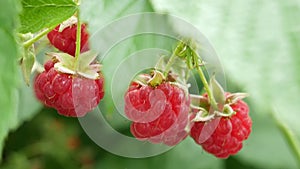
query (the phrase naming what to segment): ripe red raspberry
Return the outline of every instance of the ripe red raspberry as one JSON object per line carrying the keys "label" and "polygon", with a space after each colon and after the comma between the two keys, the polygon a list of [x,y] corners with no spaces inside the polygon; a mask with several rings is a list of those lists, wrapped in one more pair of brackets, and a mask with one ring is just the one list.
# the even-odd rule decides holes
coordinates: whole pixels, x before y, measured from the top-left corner
{"label": "ripe red raspberry", "polygon": [[[74,24],[62,30],[61,32],[59,31],[60,25],[59,25],[53,30],[47,34],[47,36],[51,44],[61,51],[69,54],[73,56],[75,55],[76,45],[76,40],[77,24]],[[89,50],[88,45],[88,38],[89,36],[86,30],[86,26],[87,25],[83,24],[81,26],[81,52],[85,52],[85,51]]]}
{"label": "ripe red raspberry", "polygon": [[[231,155],[233,155],[240,151],[242,147],[242,142],[247,139],[250,133],[251,133],[252,121],[248,113],[249,109],[247,104],[241,100],[239,100],[235,103],[229,106],[237,113],[229,117],[217,117],[210,121],[204,122],[195,122],[191,129],[190,134],[197,144],[201,145],[204,150],[214,155],[219,158],[227,158]],[[203,95],[206,97],[208,95]]]}
{"label": "ripe red raspberry", "polygon": [[187,135],[185,128],[188,123],[188,116],[190,100],[186,95],[183,89],[168,82],[164,82],[153,88],[151,85],[140,85],[136,83],[132,83],[125,95],[125,113],[128,118],[133,121],[131,125],[131,132],[137,139],[142,140],[147,140],[153,143],[163,143],[170,146],[174,146],[184,139]]}
{"label": "ripe red raspberry", "polygon": [[45,71],[37,75],[34,82],[34,90],[37,98],[47,106],[54,108],[58,111],[59,114],[66,116],[79,117],[84,116],[88,112],[92,110],[97,106],[104,95],[103,85],[104,83],[104,79],[102,76],[98,79],[94,80],[81,77],[74,77],[71,75],[59,72],[55,70],[54,66],[54,62],[51,60],[44,64]]}

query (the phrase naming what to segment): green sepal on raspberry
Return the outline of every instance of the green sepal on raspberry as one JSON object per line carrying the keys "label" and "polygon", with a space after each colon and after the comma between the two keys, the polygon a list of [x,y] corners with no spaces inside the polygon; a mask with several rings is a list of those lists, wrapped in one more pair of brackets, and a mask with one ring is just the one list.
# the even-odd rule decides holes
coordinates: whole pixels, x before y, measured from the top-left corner
{"label": "green sepal on raspberry", "polygon": [[86,78],[93,79],[97,79],[99,76],[99,72],[101,68],[101,65],[95,61],[97,54],[91,51],[86,51],[88,52],[81,53],[77,60],[76,61],[76,57],[72,57],[72,56],[66,53],[48,53],[49,56],[55,57],[58,61],[54,66],[56,70],[60,71],[61,72],[70,74],[75,75],[82,76]]}
{"label": "green sepal on raspberry", "polygon": [[226,99],[225,96],[225,92],[221,85],[218,83],[215,77],[216,76],[212,76],[210,80],[210,88],[211,90],[215,101],[217,102],[219,110],[220,108],[222,109],[224,105]]}

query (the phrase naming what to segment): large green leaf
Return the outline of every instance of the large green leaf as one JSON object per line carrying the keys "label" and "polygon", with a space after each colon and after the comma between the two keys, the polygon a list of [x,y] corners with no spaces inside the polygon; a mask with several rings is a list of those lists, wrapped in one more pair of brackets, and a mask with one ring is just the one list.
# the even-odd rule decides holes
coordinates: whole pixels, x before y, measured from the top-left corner
{"label": "large green leaf", "polygon": [[17,70],[17,59],[19,55],[18,47],[15,36],[15,29],[19,24],[18,19],[18,15],[20,7],[18,0],[12,0],[8,1],[0,1],[0,23],[1,21],[0,30],[0,66],[0,94],[1,92],[0,103],[1,110],[0,117],[0,152],[2,152],[3,142],[8,133],[11,128],[15,127],[17,120],[17,114],[18,96],[17,91],[18,81],[20,77]]}
{"label": "large green leaf", "polygon": [[22,33],[26,33],[30,32],[34,33],[44,28],[48,28],[57,25],[72,16],[75,12],[77,8],[76,4],[71,0],[22,0],[23,11],[22,12],[20,16],[21,20],[21,25],[20,32]]}
{"label": "large green leaf", "polygon": [[[236,0],[220,1],[195,1],[188,3],[178,0],[171,3],[168,1],[152,0],[155,9],[159,11],[167,11],[173,14],[181,17],[187,20],[199,28],[211,41],[215,47],[218,54],[224,65],[227,76],[236,83],[242,85],[245,91],[249,92],[251,96],[249,100],[252,104],[251,111],[252,116],[259,116],[253,121],[254,130],[252,135],[247,143],[246,148],[238,156],[244,160],[262,165],[266,168],[281,166],[285,168],[295,168],[295,162],[288,152],[288,148],[279,134],[278,131],[272,122],[263,123],[270,120],[270,110],[275,109],[282,120],[296,133],[300,133],[299,112],[300,107],[298,95],[300,94],[300,79],[298,73],[300,70],[300,61],[299,57],[300,53],[300,31],[299,26],[300,8],[299,1],[295,0],[281,1],[255,0],[248,0],[240,1]],[[272,152],[280,152],[275,154]]]}

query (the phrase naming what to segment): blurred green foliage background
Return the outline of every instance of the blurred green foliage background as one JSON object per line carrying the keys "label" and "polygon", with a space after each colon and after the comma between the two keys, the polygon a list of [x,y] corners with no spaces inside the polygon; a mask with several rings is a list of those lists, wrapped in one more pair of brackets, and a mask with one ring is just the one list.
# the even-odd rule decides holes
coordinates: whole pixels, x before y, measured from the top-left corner
{"label": "blurred green foliage background", "polygon": [[[299,74],[300,68],[300,0],[215,0],[211,1],[197,0],[182,1],[178,0],[83,0],[80,7],[82,20],[89,23],[89,32],[93,34],[106,25],[121,17],[142,12],[157,12],[170,14],[182,18],[198,28],[209,40],[216,50],[225,72],[228,91],[234,92],[241,91],[249,93],[250,97],[246,99],[250,107],[250,114],[253,120],[253,131],[240,153],[225,160],[217,159],[211,155],[206,153],[189,138],[171,150],[158,156],[142,159],[133,159],[116,156],[98,147],[84,132],[76,119],[59,116],[55,110],[45,108],[37,102],[33,95],[31,87],[27,87],[23,81],[17,61],[24,55],[19,37],[18,32],[25,33],[30,32],[35,33],[41,29],[56,25],[72,15],[76,8],[72,0],[46,0],[42,1],[28,0],[0,0],[0,91],[1,95],[0,100],[1,111],[0,116],[0,146],[3,150],[0,168],[10,169],[76,168],[87,169],[91,168],[108,169],[112,168],[121,169],[150,168],[179,169],[183,168],[192,169],[232,169],[236,168],[253,169],[295,169],[300,162],[276,124],[271,114],[276,114],[280,122],[286,124],[296,139],[300,140],[300,116],[299,112],[300,78]],[[103,60],[105,66],[103,71],[106,78],[106,95],[104,100],[100,105],[108,121],[119,131],[123,133],[128,132],[128,122],[116,115],[117,111],[111,100],[111,76],[117,63],[132,52],[153,47],[158,47],[168,50],[172,49],[172,41],[167,40],[162,43],[158,38],[146,36],[128,39],[121,45],[111,50],[109,59]],[[170,28],[176,29],[179,25],[171,24]],[[97,39],[92,39],[91,44],[97,44]],[[44,57],[39,54],[37,59]]]}

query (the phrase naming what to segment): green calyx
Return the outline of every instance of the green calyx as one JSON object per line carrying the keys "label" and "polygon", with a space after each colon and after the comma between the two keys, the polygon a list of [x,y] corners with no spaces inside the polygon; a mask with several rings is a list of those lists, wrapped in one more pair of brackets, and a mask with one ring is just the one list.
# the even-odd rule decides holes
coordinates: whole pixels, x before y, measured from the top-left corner
{"label": "green calyx", "polygon": [[161,72],[157,70],[153,70],[151,74],[152,74],[152,78],[147,81],[147,85],[148,84],[153,87],[155,87],[159,85],[165,81],[166,80],[165,76]]}
{"label": "green calyx", "polygon": [[166,79],[162,72],[161,72],[158,70],[155,69],[151,71],[150,75],[148,74],[141,74],[136,77],[134,81],[136,83],[137,83],[142,86],[148,86],[155,87],[161,84],[166,81]]}
{"label": "green calyx", "polygon": [[209,121],[217,117],[230,117],[236,114],[236,112],[232,109],[231,105],[235,104],[240,100],[241,100],[249,95],[246,93],[232,93],[227,95],[225,94],[223,95],[225,99],[225,100],[222,104],[218,104],[219,110],[214,110],[209,102],[208,98],[201,95],[196,95],[190,94],[191,100],[191,104],[192,112],[196,114],[195,119],[194,117],[193,121],[198,122],[204,122]]}
{"label": "green calyx", "polygon": [[[54,57],[60,62],[55,63],[54,68],[58,71],[64,73],[80,76],[90,79],[97,79],[100,77],[99,73],[101,69],[101,65],[99,63],[95,63],[95,61],[97,54],[91,51],[87,51],[79,55],[78,60],[72,56],[66,53],[48,53],[47,55],[52,56],[50,57]],[[77,60],[77,64],[75,64],[76,62]]]}
{"label": "green calyx", "polygon": [[230,93],[232,94],[228,94],[226,97],[226,99],[225,103],[231,105],[237,103],[238,101],[243,99],[249,96],[249,94],[247,93]]}

